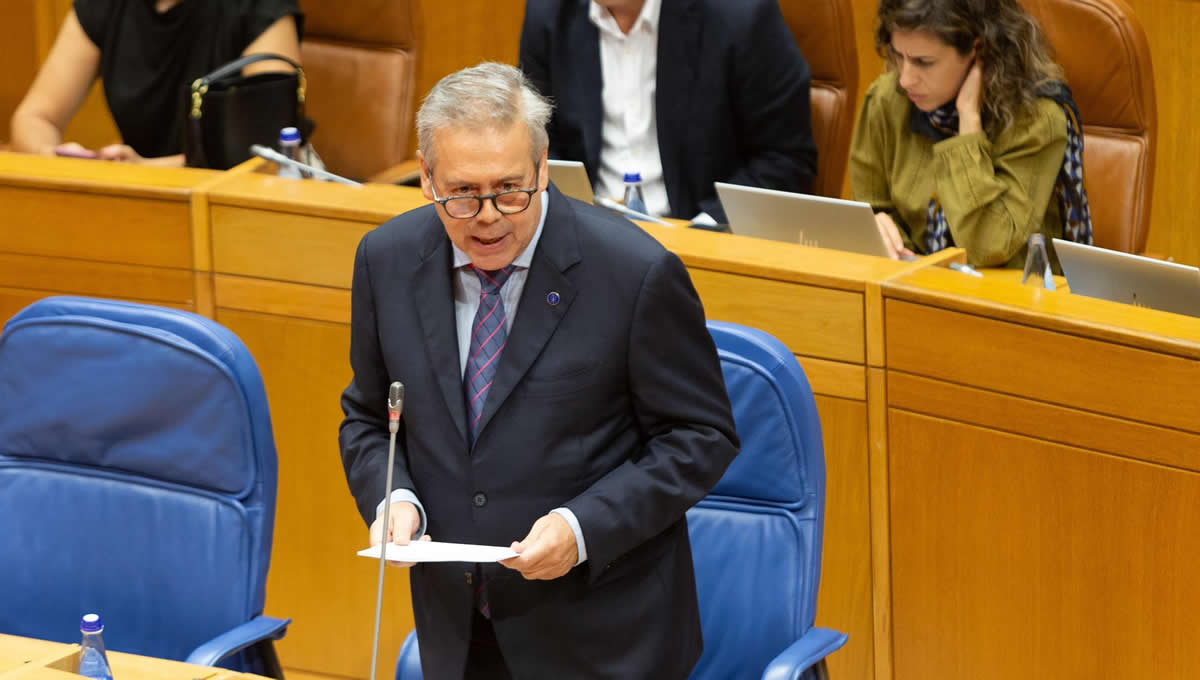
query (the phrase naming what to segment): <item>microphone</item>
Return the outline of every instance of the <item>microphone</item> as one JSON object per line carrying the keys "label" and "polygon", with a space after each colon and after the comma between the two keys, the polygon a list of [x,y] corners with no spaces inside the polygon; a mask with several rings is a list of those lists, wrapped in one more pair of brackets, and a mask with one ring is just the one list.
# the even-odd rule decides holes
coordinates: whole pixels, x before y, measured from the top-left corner
{"label": "microphone", "polygon": [[602,196],[597,196],[594,201],[600,205],[638,220],[646,221],[665,226],[671,227],[675,225],[669,223],[650,215],[633,210],[617,202]]}
{"label": "microphone", "polygon": [[397,381],[392,383],[390,387],[388,401],[389,423],[389,433],[395,435],[398,430],[399,418],[403,407],[404,393],[404,388],[403,384]]}
{"label": "microphone", "polygon": [[[404,386],[400,381],[391,382],[387,402],[388,413],[389,445],[386,473],[385,494],[377,587],[377,597],[371,659],[370,680],[376,680],[381,613],[387,546],[390,541],[390,511],[392,487],[392,473],[394,465],[395,445],[404,396]],[[289,161],[282,154],[277,154]]]}
{"label": "microphone", "polygon": [[353,186],[363,186],[360,183],[292,159],[268,147],[253,143],[250,147],[251,153],[259,157],[281,164],[289,165],[309,174],[315,178],[325,179]]}

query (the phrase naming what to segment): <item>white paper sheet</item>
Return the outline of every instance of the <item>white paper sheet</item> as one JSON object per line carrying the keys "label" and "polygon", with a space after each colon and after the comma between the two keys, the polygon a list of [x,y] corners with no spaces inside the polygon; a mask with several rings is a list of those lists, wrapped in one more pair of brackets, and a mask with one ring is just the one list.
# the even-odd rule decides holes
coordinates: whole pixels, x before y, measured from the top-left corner
{"label": "white paper sheet", "polygon": [[[392,544],[387,544],[387,559],[391,561],[418,562],[459,562],[478,563],[495,562],[517,556],[515,552],[507,547],[452,543],[431,541],[414,541],[405,547]],[[356,552],[360,556],[379,559],[381,546],[375,546]]]}

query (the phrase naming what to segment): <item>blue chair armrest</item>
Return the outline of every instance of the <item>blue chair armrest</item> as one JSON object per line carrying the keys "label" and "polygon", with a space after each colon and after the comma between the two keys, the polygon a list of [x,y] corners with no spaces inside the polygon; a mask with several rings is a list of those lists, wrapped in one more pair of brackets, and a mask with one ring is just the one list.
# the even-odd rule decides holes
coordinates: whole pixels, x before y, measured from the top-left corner
{"label": "blue chair armrest", "polygon": [[261,641],[281,639],[286,633],[287,626],[291,623],[291,619],[278,619],[261,615],[236,627],[197,647],[185,661],[188,663],[207,666],[214,666],[223,659],[243,649]]}
{"label": "blue chair armrest", "polygon": [[415,630],[407,636],[398,656],[395,680],[423,680],[417,635]]}
{"label": "blue chair armrest", "polygon": [[773,659],[762,675],[762,680],[796,680],[806,670],[843,646],[848,638],[846,634],[831,630],[818,628],[813,628]]}

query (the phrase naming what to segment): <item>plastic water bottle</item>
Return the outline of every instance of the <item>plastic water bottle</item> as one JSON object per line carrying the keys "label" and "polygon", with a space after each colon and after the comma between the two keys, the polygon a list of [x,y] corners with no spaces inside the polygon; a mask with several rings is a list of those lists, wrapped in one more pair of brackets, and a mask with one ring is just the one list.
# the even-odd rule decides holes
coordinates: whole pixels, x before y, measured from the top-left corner
{"label": "plastic water bottle", "polygon": [[82,636],[80,658],[78,674],[96,680],[113,680],[102,636],[103,627],[100,616],[96,614],[85,614],[81,619],[80,628]]}
{"label": "plastic water bottle", "polygon": [[643,214],[649,214],[646,205],[641,185],[641,178],[640,173],[635,172],[631,173],[625,173],[624,178],[625,187],[624,200],[625,207]]}
{"label": "plastic water bottle", "polygon": [[[280,151],[283,155],[293,160],[298,160],[300,141],[300,137],[298,129],[294,127],[285,127],[281,129],[279,141]],[[290,178],[303,178],[299,168],[288,164],[280,163],[278,170],[278,176]]]}

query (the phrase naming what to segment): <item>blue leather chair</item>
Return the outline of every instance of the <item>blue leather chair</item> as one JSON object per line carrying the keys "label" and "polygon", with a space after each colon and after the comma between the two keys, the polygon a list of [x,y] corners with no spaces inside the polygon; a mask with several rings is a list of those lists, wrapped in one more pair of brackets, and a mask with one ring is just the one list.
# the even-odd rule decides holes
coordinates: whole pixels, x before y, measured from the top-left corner
{"label": "blue leather chair", "polygon": [[[707,326],[717,346],[742,448],[740,453],[713,491],[686,514],[693,548],[705,648],[691,678],[711,680],[826,678],[824,658],[847,642],[846,634],[814,627],[821,561],[825,482],[824,454],[820,425],[811,388],[795,357],[781,342],[761,331],[734,324],[710,321]],[[416,633],[407,638],[398,657],[396,680],[420,680],[421,674]]]}
{"label": "blue leather chair", "polygon": [[0,537],[0,633],[77,643],[79,615],[92,611],[102,615],[106,645],[114,650],[282,676],[271,640],[282,638],[290,621],[262,616],[273,529],[276,488],[276,455],[264,387],[253,359],[236,335],[212,321],[186,312],[107,300],[60,297],[39,300],[10,319],[0,337]]}

